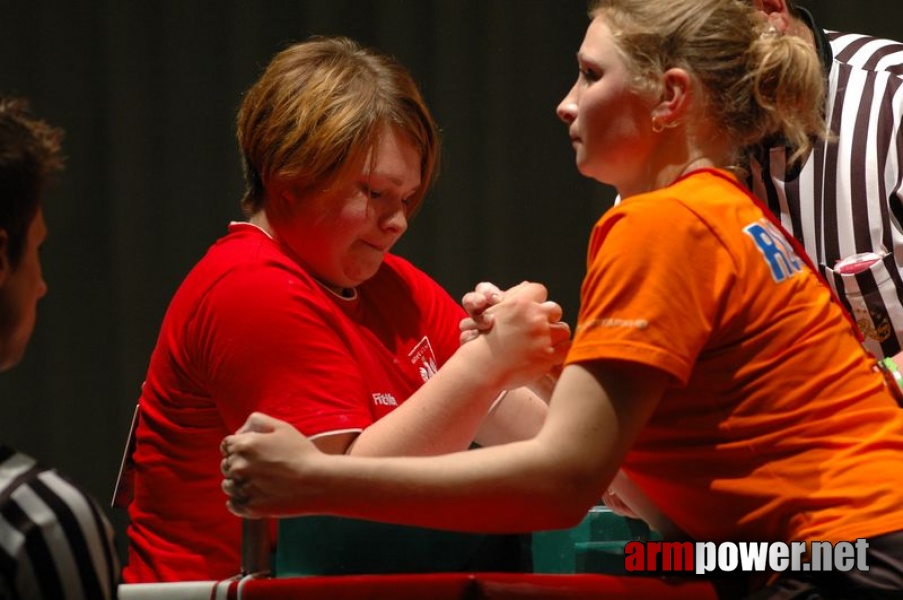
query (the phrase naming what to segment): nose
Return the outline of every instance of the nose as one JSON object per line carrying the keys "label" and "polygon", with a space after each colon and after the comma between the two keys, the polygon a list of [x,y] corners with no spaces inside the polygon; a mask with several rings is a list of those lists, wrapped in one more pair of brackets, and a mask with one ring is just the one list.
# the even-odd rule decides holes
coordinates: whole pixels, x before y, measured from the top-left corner
{"label": "nose", "polygon": [[572,93],[569,93],[559,104],[556,109],[557,116],[564,122],[569,125],[575,120],[577,113],[577,105]]}
{"label": "nose", "polygon": [[46,295],[48,291],[48,287],[45,281],[42,276],[39,283],[38,292],[38,299],[42,298]]}
{"label": "nose", "polygon": [[399,203],[398,205],[394,206],[384,214],[380,222],[383,229],[391,231],[399,235],[405,232],[408,226],[408,222],[405,205]]}

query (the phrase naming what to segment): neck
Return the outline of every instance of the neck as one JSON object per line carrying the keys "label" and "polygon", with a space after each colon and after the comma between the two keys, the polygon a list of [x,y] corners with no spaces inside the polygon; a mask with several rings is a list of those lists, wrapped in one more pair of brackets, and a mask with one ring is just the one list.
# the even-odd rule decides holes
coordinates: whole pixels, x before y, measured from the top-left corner
{"label": "neck", "polygon": [[715,161],[708,157],[702,156],[690,161],[686,164],[680,173],[675,179],[678,179],[696,170],[707,168],[724,168],[725,166]]}
{"label": "neck", "polygon": [[730,168],[735,162],[736,150],[733,144],[715,124],[705,121],[688,123],[688,129],[678,143],[681,151],[674,156],[681,156],[682,160],[675,161],[672,169],[663,174],[663,185],[667,185],[693,171],[704,168]]}
{"label": "neck", "polygon": [[665,187],[686,175],[694,171],[705,168],[715,168],[719,167],[718,162],[705,155],[700,155],[691,157],[681,164],[675,164],[669,168],[660,173],[660,178],[658,182],[657,188]]}
{"label": "neck", "polygon": [[718,136],[706,136],[707,143],[700,143],[698,138],[689,136],[682,126],[673,130],[667,130],[661,134],[669,137],[669,139],[663,139],[657,151],[650,157],[642,180],[618,190],[622,198],[666,187],[690,172],[704,168],[725,168],[730,169],[733,162],[733,148],[720,140]]}
{"label": "neck", "polygon": [[271,237],[275,239],[276,237],[272,228],[266,216],[265,211],[261,210],[251,216],[248,220],[250,223],[262,229]]}

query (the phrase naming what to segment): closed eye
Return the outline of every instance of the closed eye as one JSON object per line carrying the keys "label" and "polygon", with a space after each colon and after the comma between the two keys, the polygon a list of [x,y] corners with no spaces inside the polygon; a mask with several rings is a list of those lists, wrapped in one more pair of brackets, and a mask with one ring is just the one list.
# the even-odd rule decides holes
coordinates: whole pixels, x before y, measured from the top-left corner
{"label": "closed eye", "polygon": [[361,191],[369,198],[374,199],[378,199],[384,196],[384,192],[383,191],[371,187],[365,184],[361,184],[360,187]]}
{"label": "closed eye", "polygon": [[579,69],[580,76],[586,83],[592,83],[598,81],[601,77],[599,73],[593,69],[587,67],[583,67]]}

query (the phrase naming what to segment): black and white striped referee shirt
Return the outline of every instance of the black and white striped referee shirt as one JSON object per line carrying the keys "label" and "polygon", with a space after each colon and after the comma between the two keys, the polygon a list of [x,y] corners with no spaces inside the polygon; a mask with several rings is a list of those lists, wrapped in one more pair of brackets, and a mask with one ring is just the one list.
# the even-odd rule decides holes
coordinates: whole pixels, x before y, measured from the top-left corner
{"label": "black and white striped referee shirt", "polygon": [[0,444],[0,599],[107,600],[115,598],[119,575],[119,563],[111,526],[93,499],[54,470],[41,465],[28,456]]}
{"label": "black and white striped referee shirt", "polygon": [[[828,75],[827,122],[836,139],[816,146],[801,168],[786,170],[786,151],[780,144],[750,159],[751,187],[801,243],[839,297],[846,304],[865,337],[865,347],[878,357],[896,355],[903,346],[903,131],[903,44],[860,35],[821,31],[806,12]],[[869,251],[883,257],[866,270],[856,274],[837,273],[834,267],[839,260]]]}

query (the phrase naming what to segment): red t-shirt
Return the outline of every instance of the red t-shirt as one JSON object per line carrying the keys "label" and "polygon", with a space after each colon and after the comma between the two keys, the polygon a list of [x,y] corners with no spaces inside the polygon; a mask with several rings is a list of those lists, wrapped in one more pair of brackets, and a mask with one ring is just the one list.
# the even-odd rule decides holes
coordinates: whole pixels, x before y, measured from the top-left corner
{"label": "red t-shirt", "polygon": [[626,199],[598,222],[591,240],[579,322],[567,363],[601,360],[626,360],[655,367],[671,375],[673,380],[624,461],[623,470],[676,526],[697,540],[732,541],[852,540],[903,529],[903,415],[828,290],[806,266],[732,175],[725,172],[702,170],[664,189]]}
{"label": "red t-shirt", "polygon": [[404,260],[389,254],[375,276],[358,287],[355,299],[342,298],[322,286],[282,252],[277,244],[258,227],[237,222],[192,270],[175,295],[165,317],[140,398],[141,416],[136,432],[134,501],[129,505],[129,563],[123,572],[125,582],[225,579],[240,572],[241,521],[226,510],[221,483],[219,442],[236,430],[253,410],[289,421],[309,437],[331,432],[360,431],[404,402],[459,347],[458,326],[464,311],[438,284]]}

